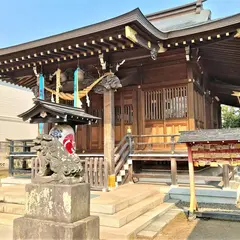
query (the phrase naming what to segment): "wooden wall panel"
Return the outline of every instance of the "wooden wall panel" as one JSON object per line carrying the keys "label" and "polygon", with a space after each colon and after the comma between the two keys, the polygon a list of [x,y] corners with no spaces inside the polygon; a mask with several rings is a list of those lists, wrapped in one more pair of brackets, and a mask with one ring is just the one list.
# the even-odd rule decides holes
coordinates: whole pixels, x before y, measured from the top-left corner
{"label": "wooden wall panel", "polygon": [[76,146],[77,152],[85,152],[87,149],[87,139],[88,139],[85,133],[86,133],[87,126],[81,125],[80,125],[78,126],[77,127],[76,142]]}
{"label": "wooden wall panel", "polygon": [[116,144],[120,142],[122,138],[121,129],[121,125],[117,125],[119,126],[115,126],[115,142]]}
{"label": "wooden wall panel", "polygon": [[[189,130],[188,124],[188,120],[186,119],[181,119],[181,121],[170,121],[166,122],[166,128],[167,134],[178,134],[182,131],[186,131]],[[186,149],[186,145],[184,144],[177,144],[175,149],[177,150],[181,150]],[[176,137],[174,138],[175,142],[178,141],[179,137]],[[171,142],[171,138],[167,138],[167,142]],[[170,151],[170,147],[168,147],[169,149]]]}
{"label": "wooden wall panel", "polygon": [[[144,130],[144,134],[151,135],[162,134],[166,134],[170,135],[175,134],[179,134],[179,131],[183,131],[188,130],[189,126],[188,121],[188,97],[187,84],[183,85],[179,85],[174,87],[154,88],[147,88],[143,89],[144,105],[144,109],[145,115],[143,120],[145,128]],[[151,137],[144,140],[149,143],[153,143],[152,148],[153,151],[171,151],[171,147],[168,143],[172,142],[171,137]],[[185,144],[184,146],[179,146],[178,149],[185,148]],[[166,144],[163,145],[155,144],[161,142]]]}
{"label": "wooden wall panel", "polygon": [[[167,135],[175,134],[179,134],[180,131],[184,131],[188,130],[188,119],[186,118],[184,119],[175,120],[155,121],[146,121],[145,124],[145,130],[144,134],[149,135],[156,135],[169,134]],[[171,142],[171,137],[154,137],[156,138],[150,137],[152,138],[145,138],[144,142],[153,144],[152,149],[154,151],[171,151],[171,147],[169,145],[165,144]],[[185,143],[180,145],[176,146],[176,150],[181,150],[186,149]],[[155,144],[159,142],[166,143],[163,145]],[[174,139],[177,141],[178,137]]]}
{"label": "wooden wall panel", "polygon": [[157,83],[166,82],[184,79],[187,79],[186,63],[179,63],[181,64],[177,64],[166,66],[160,66],[152,68],[144,69],[144,73],[143,71],[144,76],[143,83],[146,84]]}
{"label": "wooden wall panel", "polygon": [[[77,137],[77,150],[80,152],[98,152],[102,150],[103,148],[103,122],[104,121],[100,120],[98,122],[91,125],[78,126]],[[90,97],[90,107],[87,107],[85,103],[84,104],[86,112],[98,117],[103,118],[103,95],[92,93],[91,93],[89,97]]]}

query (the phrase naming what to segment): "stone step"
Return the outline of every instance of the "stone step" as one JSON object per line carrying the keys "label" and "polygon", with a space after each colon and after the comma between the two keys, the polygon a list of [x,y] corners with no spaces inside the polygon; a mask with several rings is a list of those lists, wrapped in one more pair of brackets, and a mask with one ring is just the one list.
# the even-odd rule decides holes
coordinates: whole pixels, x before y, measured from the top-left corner
{"label": "stone step", "polygon": [[25,209],[25,205],[19,204],[14,204],[10,203],[0,202],[0,213],[6,213],[18,215],[24,215]]}
{"label": "stone step", "polygon": [[159,216],[152,222],[150,224],[137,234],[137,238],[140,239],[152,239],[156,237],[162,229],[180,213],[183,211],[174,207],[173,209],[171,209],[164,214]]}
{"label": "stone step", "polygon": [[165,213],[170,209],[175,206],[176,200],[171,200],[171,199],[167,201],[152,209],[125,225],[119,228],[116,228],[101,226],[100,231],[100,239],[105,240],[113,240],[111,239],[118,240],[125,240],[132,239],[136,238],[138,232],[142,230],[147,226],[159,216],[163,215]]}
{"label": "stone step", "polygon": [[20,216],[15,214],[1,213],[0,214],[0,224],[3,225],[12,226],[13,224],[14,219],[19,218]]}
{"label": "stone step", "polygon": [[146,198],[151,196],[159,192],[155,186],[140,185],[134,184],[126,184],[119,187],[118,187],[116,191],[112,191],[97,198],[92,199],[91,202],[91,211],[95,214],[101,213],[104,214],[110,214],[110,215],[118,212],[141,201]]}
{"label": "stone step", "polygon": [[31,179],[30,176],[28,177],[12,177],[2,178],[0,181],[2,186],[5,187],[5,186],[7,187],[14,186],[25,185],[31,183]]}
{"label": "stone step", "polygon": [[19,204],[25,204],[25,189],[23,185],[19,186],[3,187],[0,188],[0,202],[12,203]]}
{"label": "stone step", "polygon": [[14,219],[21,217],[18,215],[4,213],[0,213],[0,239],[8,240],[12,240],[13,238],[13,223]]}
{"label": "stone step", "polygon": [[101,214],[91,213],[94,215],[98,215],[100,218],[100,225],[103,226],[113,227],[118,228],[124,225],[125,225],[146,212],[154,208],[160,204],[164,202],[164,200],[167,200],[165,194],[159,193],[158,193],[141,201],[112,215],[105,214]]}

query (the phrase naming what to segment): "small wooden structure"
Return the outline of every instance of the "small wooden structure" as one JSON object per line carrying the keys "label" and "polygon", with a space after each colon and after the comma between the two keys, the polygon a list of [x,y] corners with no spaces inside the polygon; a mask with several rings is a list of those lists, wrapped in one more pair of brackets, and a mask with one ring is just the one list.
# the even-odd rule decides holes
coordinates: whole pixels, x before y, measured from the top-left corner
{"label": "small wooden structure", "polygon": [[34,102],[35,105],[30,109],[23,113],[17,116],[23,119],[23,121],[29,120],[31,124],[32,123],[67,123],[72,126],[77,125],[92,123],[96,123],[101,118],[93,116],[87,113],[82,109],[77,108],[61,104],[55,103],[50,102],[39,99],[35,99]]}
{"label": "small wooden structure", "polygon": [[223,177],[224,187],[227,188],[229,187],[229,170],[230,166],[234,167],[240,165],[240,128],[235,128],[233,129],[213,129],[193,131],[186,131],[181,133],[179,140],[180,143],[186,143],[188,148],[188,161],[189,167],[190,189],[190,207],[189,211],[190,215],[193,215],[197,208],[197,203],[195,189],[194,170],[194,166],[202,166],[209,165],[215,167],[219,165],[223,167]]}

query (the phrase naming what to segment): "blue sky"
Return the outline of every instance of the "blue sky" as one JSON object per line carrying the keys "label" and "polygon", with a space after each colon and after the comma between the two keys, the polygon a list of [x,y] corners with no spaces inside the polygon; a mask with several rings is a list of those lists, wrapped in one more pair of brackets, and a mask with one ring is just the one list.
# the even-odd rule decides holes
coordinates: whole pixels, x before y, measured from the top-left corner
{"label": "blue sky", "polygon": [[[144,14],[158,11],[177,6],[194,1],[195,0],[149,0],[97,0],[1,0],[1,6],[0,21],[1,25],[0,38],[0,48],[2,48],[37,39],[77,28],[98,22],[120,15],[133,9],[139,7]],[[204,3],[205,9],[212,9],[212,18],[218,18],[235,14],[240,12],[240,0],[209,0]]]}

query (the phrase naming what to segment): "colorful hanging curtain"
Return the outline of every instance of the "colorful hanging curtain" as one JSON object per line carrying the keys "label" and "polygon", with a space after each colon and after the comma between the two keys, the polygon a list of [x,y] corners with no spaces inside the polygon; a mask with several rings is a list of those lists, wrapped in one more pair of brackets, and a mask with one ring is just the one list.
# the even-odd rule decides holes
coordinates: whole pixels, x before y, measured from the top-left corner
{"label": "colorful hanging curtain", "polygon": [[59,92],[61,85],[61,69],[58,68],[56,72],[56,103],[59,103]]}

